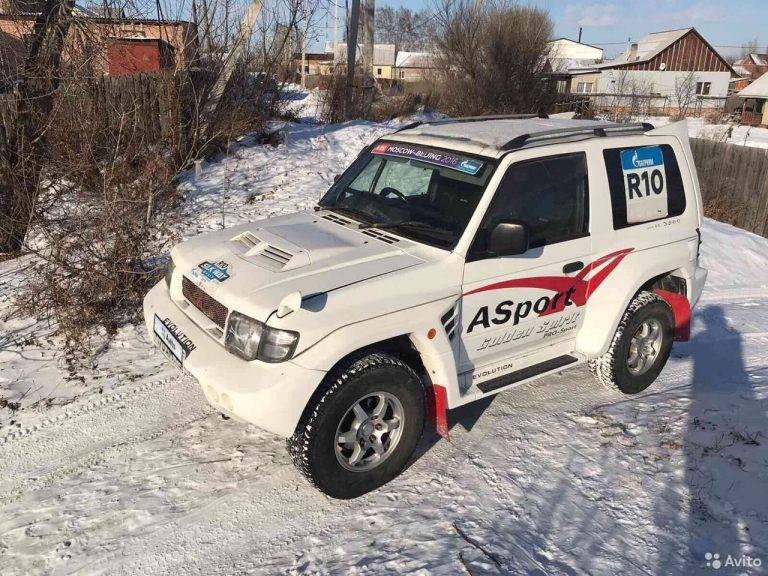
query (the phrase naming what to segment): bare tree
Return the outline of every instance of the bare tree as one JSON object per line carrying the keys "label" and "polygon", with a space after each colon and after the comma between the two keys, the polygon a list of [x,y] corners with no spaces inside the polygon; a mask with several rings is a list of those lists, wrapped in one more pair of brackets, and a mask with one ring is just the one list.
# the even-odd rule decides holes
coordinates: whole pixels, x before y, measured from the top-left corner
{"label": "bare tree", "polygon": [[432,45],[436,31],[436,21],[434,13],[427,10],[414,10],[404,7],[395,8],[388,6],[383,6],[376,11],[376,27],[375,34],[377,43],[386,43],[395,44],[399,50],[421,51],[426,50]]}
{"label": "bare tree", "polygon": [[697,75],[692,71],[676,78],[674,88],[673,94],[677,108],[676,119],[682,119],[687,117],[690,108],[697,100],[697,94],[696,90],[697,84]]}
{"label": "bare tree", "polygon": [[742,44],[740,52],[740,57],[743,58],[747,56],[752,53],[759,53],[759,47],[757,38],[756,38]]}
{"label": "bare tree", "polygon": [[21,80],[15,93],[16,121],[16,130],[6,135],[7,141],[2,147],[5,154],[2,178],[0,182],[0,252],[17,252],[22,248],[37,198],[42,167],[46,154],[46,127],[53,108],[54,96],[58,88],[64,43],[71,23],[74,0],[47,0],[35,23],[31,41]]}
{"label": "bare tree", "polygon": [[554,87],[547,80],[547,59],[548,43],[553,31],[553,24],[547,13],[539,9],[498,0],[481,3],[471,0],[443,0],[437,11],[438,34],[436,38],[437,60],[440,82],[441,101],[447,112],[454,114],[469,114],[537,112],[549,109],[556,97]]}

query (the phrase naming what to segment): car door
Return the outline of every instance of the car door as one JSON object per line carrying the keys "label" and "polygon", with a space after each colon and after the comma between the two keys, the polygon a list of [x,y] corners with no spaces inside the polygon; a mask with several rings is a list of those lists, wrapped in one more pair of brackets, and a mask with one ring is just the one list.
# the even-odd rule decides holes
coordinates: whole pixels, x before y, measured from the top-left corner
{"label": "car door", "polygon": [[[550,350],[554,357],[574,339],[583,320],[586,284],[583,278],[592,252],[589,231],[589,183],[586,154],[578,152],[522,160],[510,166],[503,177],[480,225],[467,255],[462,286],[460,371],[474,383],[528,366],[535,361],[511,360],[523,358],[541,350]],[[491,252],[490,237],[493,230],[500,222],[516,222],[525,224],[529,231],[528,249],[522,254],[510,256],[498,255]]]}

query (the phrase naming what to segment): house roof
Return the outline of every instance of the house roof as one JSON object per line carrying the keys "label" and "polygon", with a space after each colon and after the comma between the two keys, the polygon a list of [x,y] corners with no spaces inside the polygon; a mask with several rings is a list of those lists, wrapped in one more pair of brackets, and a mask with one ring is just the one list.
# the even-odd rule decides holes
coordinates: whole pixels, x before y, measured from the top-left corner
{"label": "house roof", "polygon": [[742,65],[735,63],[732,67],[737,74],[742,77],[749,77],[751,74],[749,70]]}
{"label": "house roof", "polygon": [[[374,44],[373,65],[384,66],[395,66],[396,48],[394,44]],[[347,56],[347,43],[338,43],[334,51],[332,43],[326,43],[326,52],[330,52],[335,54],[335,59],[345,61]],[[356,61],[362,58],[363,45],[358,43],[356,54]]]}
{"label": "house roof", "polygon": [[424,68],[432,68],[434,65],[434,55],[426,52],[415,52],[397,51],[395,67]]}
{"label": "house roof", "polygon": [[[610,69],[632,64],[648,62],[691,32],[697,35],[702,42],[733,72],[733,68],[693,27],[657,32],[649,34],[630,46],[623,53],[613,60],[585,68],[597,71],[604,69]],[[585,70],[577,67],[570,72],[581,72]],[[636,50],[632,50],[636,45]]]}
{"label": "house roof", "polygon": [[555,38],[549,41],[550,44],[563,40],[571,42],[575,44],[578,44],[592,48],[594,48],[602,51],[604,49],[600,47],[592,45],[565,37],[558,37],[560,38]]}
{"label": "house roof", "polygon": [[766,72],[748,86],[737,93],[736,96],[743,98],[764,98],[768,99],[768,72]]}
{"label": "house roof", "polygon": [[750,59],[753,64],[760,66],[768,66],[768,53],[751,53],[738,60],[734,64],[734,68],[737,66],[743,66],[749,63]]}
{"label": "house roof", "polygon": [[658,32],[649,34],[636,42],[637,48],[635,55],[631,58],[632,52],[631,47],[626,50],[614,60],[600,64],[595,66],[595,68],[609,68],[624,64],[631,64],[649,61],[693,30],[695,29],[691,27],[681,29]]}

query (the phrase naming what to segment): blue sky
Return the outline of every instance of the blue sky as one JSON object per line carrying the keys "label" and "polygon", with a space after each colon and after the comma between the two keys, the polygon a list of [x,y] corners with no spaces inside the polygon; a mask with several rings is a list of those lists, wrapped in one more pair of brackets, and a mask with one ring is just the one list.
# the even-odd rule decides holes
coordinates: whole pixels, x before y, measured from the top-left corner
{"label": "blue sky", "polygon": [[[724,55],[740,51],[737,47],[745,42],[757,38],[762,52],[768,44],[768,0],[722,0],[718,2],[707,0],[638,0],[630,1],[574,0],[557,1],[549,0],[532,0],[522,3],[538,6],[548,11],[554,22],[556,36],[577,37],[579,26],[584,26],[582,41],[602,46],[609,57],[623,51],[628,38],[635,40],[651,32],[693,26]],[[415,9],[432,6],[431,0],[376,0],[377,6],[405,6]]]}

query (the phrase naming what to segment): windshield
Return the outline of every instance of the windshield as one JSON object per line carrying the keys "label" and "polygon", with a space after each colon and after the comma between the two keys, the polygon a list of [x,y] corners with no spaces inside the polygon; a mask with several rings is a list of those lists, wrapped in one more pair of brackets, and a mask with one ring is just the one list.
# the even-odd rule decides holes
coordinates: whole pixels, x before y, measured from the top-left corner
{"label": "windshield", "polygon": [[421,146],[382,142],[360,156],[331,188],[320,201],[321,207],[339,212],[362,222],[364,226],[389,229],[398,234],[427,244],[446,249],[452,249],[460,238],[479,201],[496,165],[490,160],[459,155]]}

